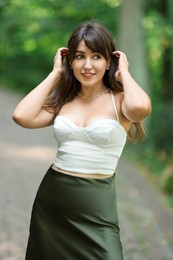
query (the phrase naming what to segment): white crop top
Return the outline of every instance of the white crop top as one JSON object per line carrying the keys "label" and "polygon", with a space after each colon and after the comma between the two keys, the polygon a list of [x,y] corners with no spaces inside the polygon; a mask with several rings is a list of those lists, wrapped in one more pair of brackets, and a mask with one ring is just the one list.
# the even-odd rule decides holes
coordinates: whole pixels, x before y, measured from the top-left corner
{"label": "white crop top", "polygon": [[103,119],[90,124],[85,127],[80,127],[78,126],[65,116],[59,115],[55,118],[54,125],[54,132],[58,147],[57,152],[56,159],[54,163],[55,166],[63,170],[72,172],[76,173],[91,174],[102,174],[106,175],[113,174],[117,166],[118,161],[121,155],[123,149],[126,142],[127,133],[123,127],[120,123],[114,99],[112,92],[111,91],[112,100],[116,115],[117,120],[111,119]]}

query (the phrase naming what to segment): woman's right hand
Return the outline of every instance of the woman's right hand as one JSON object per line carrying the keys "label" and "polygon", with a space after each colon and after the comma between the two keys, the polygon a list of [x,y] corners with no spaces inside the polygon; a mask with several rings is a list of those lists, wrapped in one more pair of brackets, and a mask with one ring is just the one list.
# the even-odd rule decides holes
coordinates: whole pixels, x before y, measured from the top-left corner
{"label": "woman's right hand", "polygon": [[54,63],[53,70],[55,70],[59,73],[61,74],[62,72],[63,62],[64,56],[65,58],[68,54],[68,48],[64,47],[62,47],[58,49],[56,54],[54,58]]}
{"label": "woman's right hand", "polygon": [[55,114],[49,111],[47,111],[42,107],[45,103],[45,101],[52,90],[56,87],[61,75],[63,66],[63,58],[68,55],[68,49],[63,47],[58,49],[56,55],[54,59],[54,64],[53,69],[45,79],[30,92],[26,95],[18,105],[13,113],[13,118],[16,123],[24,127],[29,128],[39,128],[51,125],[53,122]]}

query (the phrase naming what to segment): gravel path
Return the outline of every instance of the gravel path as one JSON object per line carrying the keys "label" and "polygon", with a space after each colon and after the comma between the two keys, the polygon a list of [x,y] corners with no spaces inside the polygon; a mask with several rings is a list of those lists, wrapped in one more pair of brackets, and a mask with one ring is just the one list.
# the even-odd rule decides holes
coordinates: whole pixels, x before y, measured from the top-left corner
{"label": "gravel path", "polygon": [[[44,174],[54,159],[56,149],[52,133],[52,128],[48,128],[36,130],[30,130],[21,128],[14,123],[11,118],[12,111],[20,99],[17,95],[1,90],[0,93],[0,116],[1,120],[0,131],[0,147],[1,147],[0,160],[1,167],[0,176],[0,260],[23,260],[27,241],[30,217],[32,204],[39,184]],[[117,183],[117,188],[120,224],[121,228],[121,234],[124,250],[125,260],[173,260],[173,211],[168,204],[164,196],[145,174],[124,159],[122,159],[119,164],[118,168]]]}

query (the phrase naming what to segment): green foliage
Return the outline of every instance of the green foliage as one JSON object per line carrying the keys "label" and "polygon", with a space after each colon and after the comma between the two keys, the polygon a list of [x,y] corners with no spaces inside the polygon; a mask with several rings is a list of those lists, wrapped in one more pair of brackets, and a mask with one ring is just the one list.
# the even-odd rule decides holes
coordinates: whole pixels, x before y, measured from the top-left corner
{"label": "green foliage", "polygon": [[164,191],[173,197],[173,188],[172,175],[173,173],[165,175],[169,167],[171,161],[173,150],[173,119],[172,115],[173,107],[173,90],[172,86],[173,82],[173,15],[173,2],[170,0],[157,0],[151,1],[147,0],[145,3],[145,16],[143,20],[143,24],[145,31],[145,40],[148,64],[150,73],[151,90],[152,108],[153,106],[150,123],[150,137],[148,142],[149,152],[144,154],[143,159],[144,164],[156,175]]}
{"label": "green foliage", "polygon": [[113,32],[115,31],[117,15],[115,15],[117,10],[114,6],[110,6],[111,1],[101,0],[95,1],[89,0],[85,1],[69,0],[64,1],[60,0],[48,0],[50,1],[40,0],[37,1],[33,0],[12,0],[6,1],[1,0],[2,4],[0,6],[0,21],[1,25],[0,32],[0,58],[1,62],[0,66],[1,80],[5,84],[26,92],[31,89],[44,77],[48,74],[52,67],[54,54],[55,54],[58,47],[66,46],[68,37],[73,29],[81,22],[91,19],[96,19],[104,24]]}
{"label": "green foliage", "polygon": [[151,123],[152,132],[151,137],[157,151],[163,150],[168,156],[173,152],[172,147],[173,149],[173,121],[172,114],[173,108],[172,104],[167,103],[163,103],[159,102],[153,107],[153,117]]}

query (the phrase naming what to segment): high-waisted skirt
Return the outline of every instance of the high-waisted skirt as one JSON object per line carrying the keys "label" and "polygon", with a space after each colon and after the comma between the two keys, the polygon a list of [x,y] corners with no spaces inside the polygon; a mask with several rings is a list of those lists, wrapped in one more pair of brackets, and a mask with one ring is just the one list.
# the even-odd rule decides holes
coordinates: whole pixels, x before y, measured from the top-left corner
{"label": "high-waisted skirt", "polygon": [[115,183],[115,175],[104,179],[94,179],[70,176],[66,174],[55,171],[50,167],[43,179],[38,190],[33,206],[30,227],[30,231],[25,260],[123,260],[122,248],[120,240],[117,211]]}

